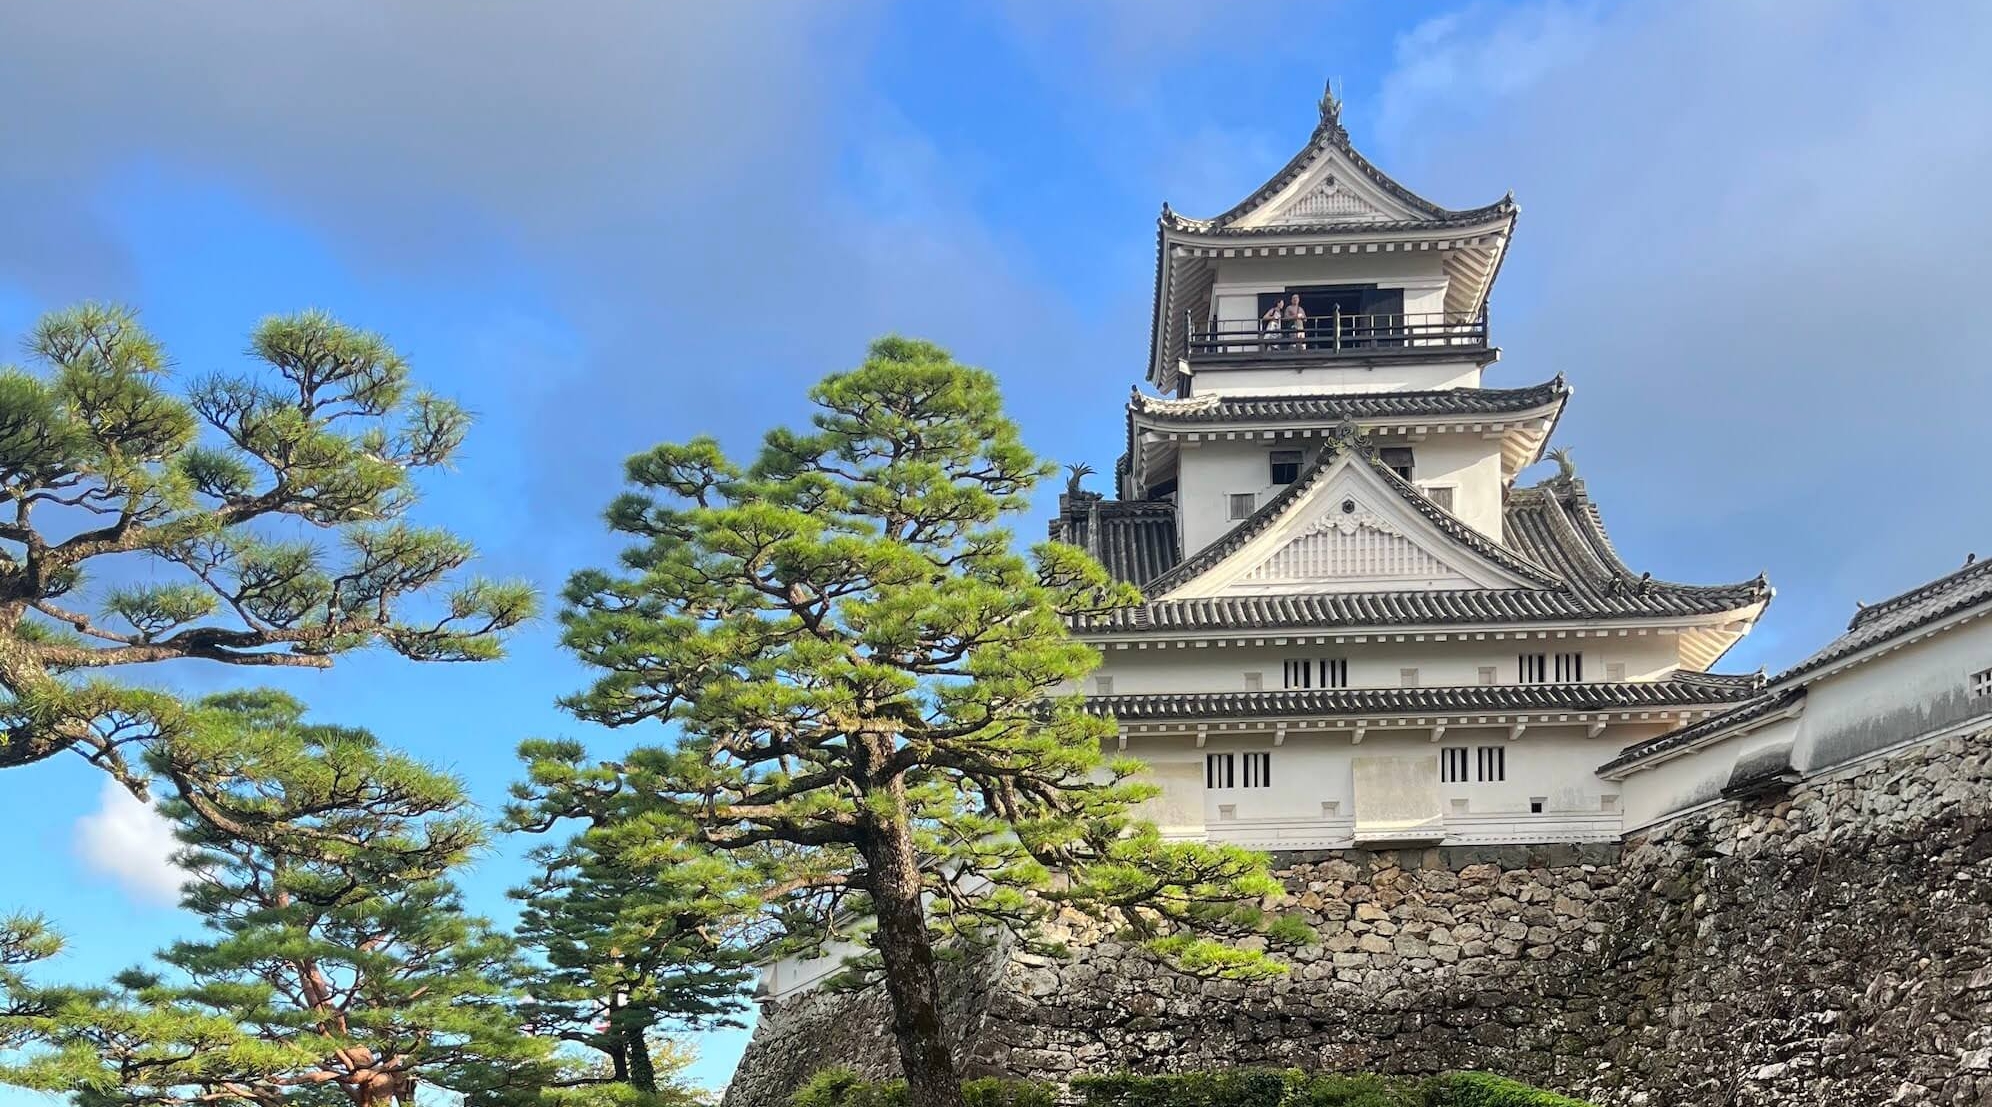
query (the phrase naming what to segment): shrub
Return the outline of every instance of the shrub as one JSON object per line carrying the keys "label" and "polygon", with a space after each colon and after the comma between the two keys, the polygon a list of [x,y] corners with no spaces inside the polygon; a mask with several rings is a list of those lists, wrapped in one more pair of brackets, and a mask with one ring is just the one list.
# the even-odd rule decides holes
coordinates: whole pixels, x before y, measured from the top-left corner
{"label": "shrub", "polygon": [[1485,1073],[1469,1072],[1451,1072],[1432,1079],[1427,1085],[1427,1102],[1430,1107],[1591,1107],[1583,1101],[1541,1090],[1519,1082]]}
{"label": "shrub", "polygon": [[[832,1068],[818,1072],[791,1096],[791,1107],[906,1107],[907,1085],[903,1079],[877,1082],[865,1080],[849,1068]],[[1056,1107],[1056,1089],[1047,1084],[995,1078],[981,1078],[963,1082],[962,1091],[967,1107]]]}

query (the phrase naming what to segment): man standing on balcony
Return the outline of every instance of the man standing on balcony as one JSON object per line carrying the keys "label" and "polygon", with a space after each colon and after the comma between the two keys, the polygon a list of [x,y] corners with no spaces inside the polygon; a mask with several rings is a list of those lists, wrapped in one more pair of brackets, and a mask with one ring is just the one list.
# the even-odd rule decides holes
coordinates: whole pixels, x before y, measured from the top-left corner
{"label": "man standing on balcony", "polygon": [[1283,303],[1275,301],[1262,316],[1260,322],[1261,331],[1260,336],[1262,350],[1271,350],[1279,347],[1282,328]]}
{"label": "man standing on balcony", "polygon": [[1305,349],[1304,333],[1306,325],[1307,313],[1301,303],[1300,293],[1293,293],[1283,313],[1283,318],[1289,341],[1289,349]]}

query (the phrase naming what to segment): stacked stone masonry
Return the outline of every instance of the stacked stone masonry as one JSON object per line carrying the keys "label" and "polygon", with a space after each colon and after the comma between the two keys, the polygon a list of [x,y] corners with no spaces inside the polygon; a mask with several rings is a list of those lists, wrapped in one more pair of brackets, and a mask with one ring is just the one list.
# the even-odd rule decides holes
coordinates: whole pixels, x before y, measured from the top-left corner
{"label": "stacked stone masonry", "polygon": [[[1496,1071],[1610,1105],[1992,1104],[1992,731],[1921,746],[1755,799],[1702,810],[1619,845],[1503,847],[1279,855],[1288,911],[1308,921],[1319,940],[1288,954],[1290,974],[1257,986],[1188,978],[1096,933],[1072,933],[1072,955],[1056,961],[1016,952],[961,969],[947,985],[970,1071],[1056,1080],[1115,1069],[1155,1072],[1247,1065],[1415,1074],[1463,1067]],[[727,1097],[727,1107],[776,1107],[809,1072],[836,1063],[884,1076],[895,1068],[882,996],[870,993],[802,995],[769,1006]]]}

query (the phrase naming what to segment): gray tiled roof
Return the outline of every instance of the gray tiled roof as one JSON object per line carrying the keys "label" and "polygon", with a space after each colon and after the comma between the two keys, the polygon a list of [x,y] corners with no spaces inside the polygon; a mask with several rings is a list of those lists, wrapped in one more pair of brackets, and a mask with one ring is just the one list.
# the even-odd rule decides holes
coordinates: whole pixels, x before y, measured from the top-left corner
{"label": "gray tiled roof", "polygon": [[[1511,215],[1517,210],[1511,194],[1480,208],[1457,210],[1444,208],[1414,193],[1384,173],[1354,148],[1337,114],[1324,112],[1308,143],[1268,181],[1226,212],[1206,221],[1179,216],[1164,206],[1163,224],[1187,230],[1225,232],[1232,224],[1253,212],[1303,174],[1324,149],[1331,147],[1340,151],[1366,178],[1425,218],[1382,227],[1426,227],[1436,224],[1470,224],[1498,216]],[[1304,232],[1338,225],[1325,223],[1322,227],[1280,227],[1271,230]],[[1367,230],[1379,229],[1380,224],[1351,224],[1349,229]]]}
{"label": "gray tiled roof", "polygon": [[1803,699],[1804,689],[1789,689],[1781,691],[1767,691],[1733,708],[1704,720],[1670,731],[1627,748],[1616,758],[1599,767],[1598,773],[1605,774],[1665,752],[1693,744],[1703,738],[1749,721],[1779,712]]}
{"label": "gray tiled roof", "polygon": [[1973,560],[1958,570],[1882,602],[1860,608],[1846,632],[1820,650],[1770,680],[1763,694],[1722,714],[1658,736],[1623,751],[1618,758],[1600,768],[1600,772],[1611,771],[1693,743],[1797,703],[1806,695],[1806,678],[1819,669],[1973,607],[1992,601],[1992,563]]}
{"label": "gray tiled roof", "polygon": [[[1246,631],[1347,626],[1444,625],[1561,621],[1619,617],[1691,617],[1736,611],[1767,600],[1771,592],[1763,578],[1725,585],[1693,585],[1654,580],[1634,572],[1620,559],[1581,480],[1561,479],[1510,492],[1505,515],[1505,544],[1493,544],[1371,458],[1394,489],[1462,545],[1523,573],[1538,586],[1521,588],[1314,593],[1173,600],[1158,599],[1078,625],[1082,632],[1238,630]],[[1186,561],[1178,561],[1176,528],[1159,522],[1171,505],[1139,504],[1145,524],[1122,531],[1118,541],[1147,547],[1099,555],[1117,575],[1156,595],[1208,569],[1266,527],[1322,470],[1334,453],[1326,450],[1309,472],[1220,540]],[[1119,502],[1108,500],[1100,506],[1110,513]],[[1139,566],[1139,572],[1116,569],[1116,564]]]}
{"label": "gray tiled roof", "polygon": [[1078,496],[1061,496],[1061,515],[1050,522],[1050,538],[1085,548],[1117,579],[1141,586],[1180,561],[1173,504],[1110,500],[1083,493]]}
{"label": "gray tiled roof", "polygon": [[1973,560],[1958,570],[1895,597],[1860,609],[1843,635],[1776,677],[1774,683],[1780,684],[1981,603],[1992,601],[1992,561]]}
{"label": "gray tiled roof", "polygon": [[1762,686],[1761,674],[1730,675],[1681,671],[1668,678],[1654,681],[1444,687],[1326,689],[1252,692],[1124,694],[1086,697],[1087,710],[1123,721],[1220,718],[1224,719],[1340,715],[1392,715],[1434,713],[1542,711],[1573,712],[1731,704],[1754,695]]}
{"label": "gray tiled roof", "polygon": [[1130,405],[1130,413],[1149,425],[1251,422],[1305,422],[1316,426],[1382,418],[1496,415],[1520,412],[1560,404],[1571,392],[1562,375],[1550,381],[1529,387],[1505,389],[1471,388],[1387,392],[1241,397],[1205,401],[1162,399],[1138,393]]}

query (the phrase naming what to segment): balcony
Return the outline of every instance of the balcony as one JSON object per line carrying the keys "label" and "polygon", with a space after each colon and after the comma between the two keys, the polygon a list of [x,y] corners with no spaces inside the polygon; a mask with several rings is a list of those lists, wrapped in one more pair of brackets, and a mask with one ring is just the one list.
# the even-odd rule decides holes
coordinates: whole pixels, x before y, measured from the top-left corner
{"label": "balcony", "polygon": [[1476,313],[1444,312],[1382,314],[1322,314],[1275,328],[1255,320],[1213,321],[1200,326],[1188,325],[1186,357],[1193,363],[1241,361],[1473,355],[1488,350],[1488,322],[1484,309]]}

